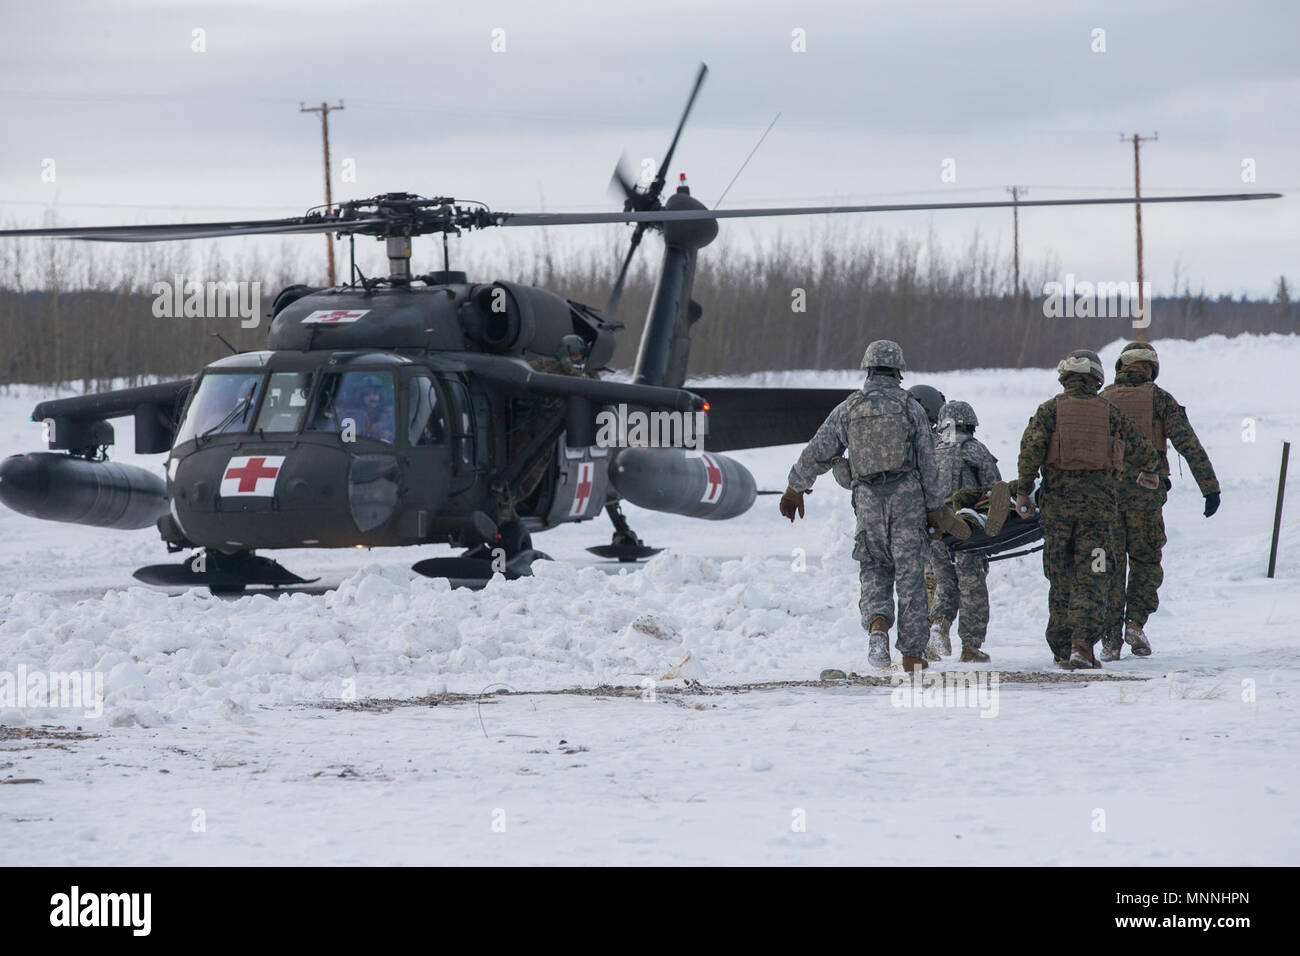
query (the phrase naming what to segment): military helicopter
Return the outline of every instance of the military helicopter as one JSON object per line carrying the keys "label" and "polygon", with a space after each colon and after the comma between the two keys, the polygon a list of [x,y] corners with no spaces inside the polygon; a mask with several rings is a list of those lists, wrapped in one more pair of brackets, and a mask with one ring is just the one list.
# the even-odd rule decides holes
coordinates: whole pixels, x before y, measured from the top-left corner
{"label": "military helicopter", "polygon": [[[691,327],[703,314],[691,295],[700,250],[715,239],[721,219],[892,211],[1135,203],[1136,197],[710,210],[692,196],[684,181],[661,199],[676,147],[708,70],[701,65],[668,149],[648,186],[635,185],[620,161],[611,182],[624,198],[623,210],[605,213],[509,213],[476,202],[394,193],[314,208],[301,217],[231,222],[3,230],[0,237],[32,236],[115,242],[145,242],[248,235],[329,233],[348,237],[352,252],[349,282],[328,288],[291,285],[274,299],[266,348],[222,357],[188,379],[41,402],[30,417],[47,425],[49,451],[13,456],[0,463],[0,502],[36,518],[122,529],[156,526],[169,552],[197,551],[181,564],[141,567],[134,576],[154,586],[206,586],[218,593],[310,583],[257,551],[446,543],[466,550],[460,557],[420,560],[414,571],[479,586],[497,572],[519,577],[543,554],[532,547],[532,534],[606,513],[614,525],[612,544],[589,549],[603,557],[631,562],[654,553],[629,527],[619,503],[713,521],[747,512],[758,494],[752,474],[721,451],[804,442],[847,393],[841,389],[685,388]],[[635,224],[610,300],[602,310],[542,288],[503,279],[479,283],[450,268],[447,237],[483,229],[601,223]],[[615,350],[617,305],[637,247],[649,229],[661,234],[664,250],[630,383],[599,377]],[[597,414],[618,406],[683,415],[707,412],[705,450],[597,440]],[[106,460],[115,435],[110,420],[133,417],[136,453],[167,455],[165,474]],[[384,240],[390,271],[386,277],[364,277],[354,259],[358,235]],[[443,236],[443,269],[416,275],[411,267],[411,238],[431,234]],[[1144,203],[1264,199],[1277,193],[1143,198]],[[534,366],[566,349],[579,368],[545,371]]]}

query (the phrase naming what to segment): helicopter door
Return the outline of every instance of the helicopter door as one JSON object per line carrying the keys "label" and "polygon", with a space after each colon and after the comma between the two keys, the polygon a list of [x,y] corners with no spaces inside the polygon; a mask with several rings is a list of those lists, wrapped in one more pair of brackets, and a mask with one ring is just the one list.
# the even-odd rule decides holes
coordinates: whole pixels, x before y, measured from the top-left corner
{"label": "helicopter door", "polygon": [[401,440],[406,444],[409,463],[405,484],[407,509],[434,514],[447,498],[451,466],[448,439],[449,433],[447,408],[431,375],[425,372],[415,371],[404,374],[404,414]]}
{"label": "helicopter door", "polygon": [[449,399],[448,415],[451,463],[456,474],[463,475],[476,471],[475,413],[468,390],[459,379],[446,376],[443,380]]}

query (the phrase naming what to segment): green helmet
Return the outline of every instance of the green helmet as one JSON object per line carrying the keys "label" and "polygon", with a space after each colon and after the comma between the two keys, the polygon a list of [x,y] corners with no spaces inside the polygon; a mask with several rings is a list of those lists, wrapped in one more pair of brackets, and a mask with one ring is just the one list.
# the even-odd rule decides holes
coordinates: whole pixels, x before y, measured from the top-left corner
{"label": "green helmet", "polygon": [[1104,385],[1104,370],[1099,357],[1095,351],[1084,349],[1077,349],[1072,351],[1057,365],[1058,379],[1063,382],[1066,376],[1070,374],[1083,374],[1093,377],[1100,385]]}
{"label": "green helmet", "polygon": [[1144,362],[1150,363],[1152,367],[1152,381],[1157,377],[1159,369],[1159,358],[1153,345],[1140,342],[1130,342],[1124,346],[1116,362],[1115,369],[1117,373],[1122,370],[1123,366]]}
{"label": "green helmet", "polygon": [[946,400],[943,394],[937,389],[931,386],[921,384],[910,387],[908,391],[923,407],[932,426],[937,423],[941,409]]}
{"label": "green helmet", "polygon": [[939,412],[938,419],[940,424],[952,421],[956,426],[974,428],[980,423],[971,405],[963,401],[951,401],[945,403]]}
{"label": "green helmet", "polygon": [[902,349],[897,343],[889,340],[875,340],[867,347],[861,365],[864,370],[876,367],[896,369],[900,372],[906,370]]}
{"label": "green helmet", "polygon": [[585,355],[586,346],[582,338],[574,333],[562,337],[554,353],[556,358],[563,358],[568,357],[575,360],[580,359]]}

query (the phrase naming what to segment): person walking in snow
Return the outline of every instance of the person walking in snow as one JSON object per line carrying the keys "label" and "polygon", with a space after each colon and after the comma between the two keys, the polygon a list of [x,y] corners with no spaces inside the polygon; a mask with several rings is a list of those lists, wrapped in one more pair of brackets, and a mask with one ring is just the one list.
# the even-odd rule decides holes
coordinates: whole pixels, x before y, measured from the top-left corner
{"label": "person walking in snow", "polygon": [[809,442],[790,471],[787,488],[779,503],[780,513],[792,521],[805,513],[804,495],[810,493],[817,477],[829,470],[842,454],[849,463],[856,523],[854,558],[860,563],[860,615],[869,637],[868,662],[877,669],[890,670],[889,629],[895,620],[894,593],[897,589],[897,644],[906,672],[929,666],[924,656],[928,637],[924,572],[928,550],[927,531],[936,536],[946,531],[966,539],[970,528],[946,507],[938,476],[930,424],[922,405],[900,386],[905,364],[900,345],[880,339],[867,346],[861,365],[869,374],[863,386],[834,409]]}
{"label": "person walking in snow", "polygon": [[1151,646],[1143,628],[1158,605],[1158,590],[1163,579],[1162,550],[1166,540],[1162,510],[1172,484],[1167,454],[1168,442],[1185,458],[1205,500],[1204,517],[1215,515],[1220,503],[1220,488],[1212,465],[1188,419],[1186,411],[1168,392],[1153,383],[1159,372],[1159,358],[1153,345],[1130,341],[1116,360],[1116,380],[1100,394],[1123,411],[1154,445],[1159,458],[1159,487],[1152,489],[1137,485],[1135,468],[1130,461],[1125,464],[1125,480],[1120,483],[1117,496],[1118,513],[1113,550],[1114,571],[1109,595],[1107,628],[1102,643],[1101,661],[1119,660],[1124,642],[1130,645],[1135,656],[1150,656]]}

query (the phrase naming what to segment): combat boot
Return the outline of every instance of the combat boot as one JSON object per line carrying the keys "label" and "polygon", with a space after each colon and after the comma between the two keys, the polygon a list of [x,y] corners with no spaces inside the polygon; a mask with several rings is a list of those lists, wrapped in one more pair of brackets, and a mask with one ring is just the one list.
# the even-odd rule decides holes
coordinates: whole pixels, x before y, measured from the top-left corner
{"label": "combat boot", "polygon": [[1102,662],[1112,662],[1121,659],[1122,640],[1109,638],[1103,638],[1102,644],[1102,648],[1099,658]]}
{"label": "combat boot", "polygon": [[1008,482],[999,481],[990,486],[988,510],[985,521],[984,531],[987,536],[995,536],[1000,532],[1009,514],[1010,506],[1010,495]]}
{"label": "combat boot", "polygon": [[[927,658],[933,661],[951,655],[953,651],[950,637],[951,621],[941,617],[930,626],[929,641],[927,647]],[[936,656],[931,656],[932,651]]]}
{"label": "combat boot", "polygon": [[917,668],[924,669],[928,667],[928,661],[923,657],[914,657],[905,653],[903,656],[903,669],[905,673],[911,675]]}
{"label": "combat boot", "polygon": [[965,663],[985,663],[990,661],[990,656],[978,647],[971,645],[963,645],[960,658],[960,662]]}
{"label": "combat boot", "polygon": [[890,655],[888,639],[888,623],[882,618],[877,618],[872,621],[869,633],[869,640],[868,661],[871,666],[880,670],[889,670],[893,667]]}
{"label": "combat boot", "polygon": [[1132,621],[1126,621],[1124,631],[1124,641],[1131,645],[1133,656],[1144,657],[1151,655],[1152,649],[1142,627]]}
{"label": "combat boot", "polygon": [[1102,666],[1094,654],[1091,642],[1076,640],[1072,644],[1071,652],[1068,661],[1064,666],[1068,669],[1096,669]]}

